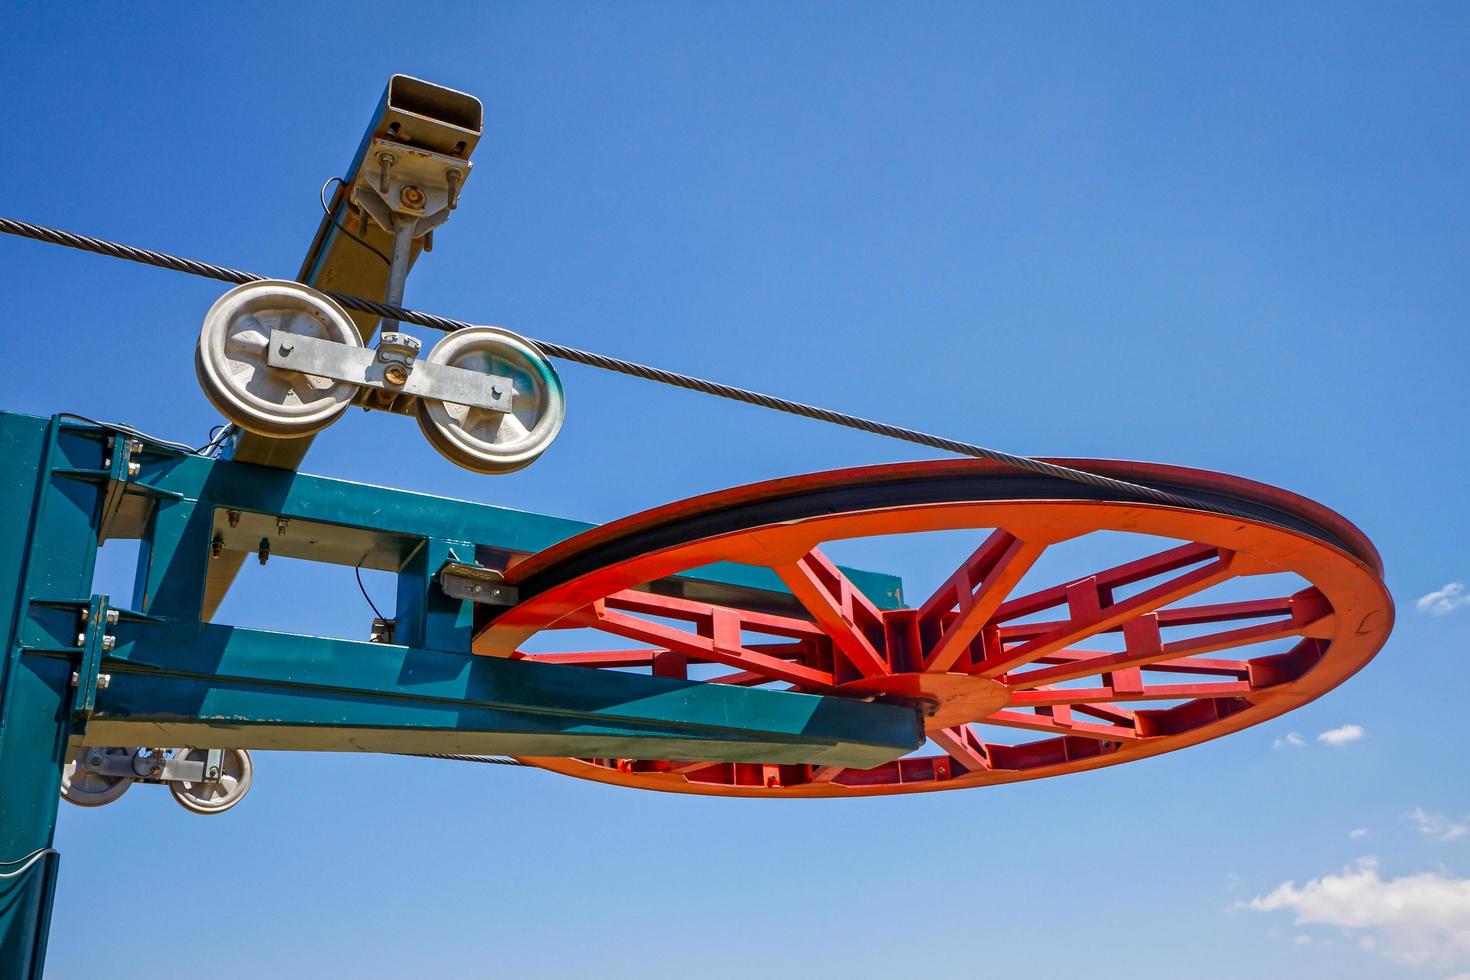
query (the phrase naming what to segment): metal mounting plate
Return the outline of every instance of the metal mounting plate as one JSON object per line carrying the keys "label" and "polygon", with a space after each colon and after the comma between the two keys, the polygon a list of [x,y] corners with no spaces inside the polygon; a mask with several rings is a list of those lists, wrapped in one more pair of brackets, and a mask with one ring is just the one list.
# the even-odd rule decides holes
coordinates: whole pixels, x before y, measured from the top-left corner
{"label": "metal mounting plate", "polygon": [[505,584],[503,574],[496,570],[455,562],[448,562],[439,570],[439,580],[442,590],[450,597],[469,601],[473,603],[501,606],[514,606],[519,600],[519,593],[515,587]]}
{"label": "metal mounting plate", "polygon": [[384,380],[385,363],[379,360],[374,349],[355,347],[301,334],[271,330],[267,363],[272,367],[405,394],[505,413],[511,411],[514,386],[512,379],[421,360],[416,361],[404,385],[391,385]]}

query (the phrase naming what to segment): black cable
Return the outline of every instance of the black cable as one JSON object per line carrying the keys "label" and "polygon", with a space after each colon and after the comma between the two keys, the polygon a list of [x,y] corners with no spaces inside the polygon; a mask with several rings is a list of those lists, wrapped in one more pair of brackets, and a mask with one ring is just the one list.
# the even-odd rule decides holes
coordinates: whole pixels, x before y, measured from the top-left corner
{"label": "black cable", "polygon": [[221,423],[211,427],[206,443],[194,451],[196,454],[205,455],[214,448],[217,442],[223,434],[223,430],[229,427],[229,423]]}
{"label": "black cable", "polygon": [[[1242,518],[1239,511],[1151,487],[905,428],[762,393],[563,345],[527,338],[548,356],[782,412],[1006,466],[1050,478],[1073,481],[1137,499]],[[240,285],[268,277],[0,216],[0,232]],[[471,327],[469,323],[324,289],[323,293],[350,309],[450,332]]]}
{"label": "black cable", "polygon": [[186,444],[173,441],[150,435],[130,426],[118,423],[104,422],[72,412],[62,412],[57,415],[62,418],[74,419],[94,426],[189,454],[199,455],[199,451]]}
{"label": "black cable", "polygon": [[326,201],[326,187],[334,181],[341,185],[345,185],[345,181],[340,177],[332,176],[323,184],[319,193],[319,197],[322,208],[327,217],[341,233],[371,251],[391,267],[392,263],[391,258],[367,241],[348,230],[345,226],[338,221]]}
{"label": "black cable", "polygon": [[377,619],[381,620],[385,619],[380,611],[371,598],[366,589],[361,576],[362,561],[366,559],[364,555],[364,559],[359,561],[354,570],[357,583],[362,594],[365,599],[374,613]]}
{"label": "black cable", "polygon": [[435,753],[393,753],[400,756],[467,762],[508,766],[533,767],[529,764],[513,758],[501,757]]}

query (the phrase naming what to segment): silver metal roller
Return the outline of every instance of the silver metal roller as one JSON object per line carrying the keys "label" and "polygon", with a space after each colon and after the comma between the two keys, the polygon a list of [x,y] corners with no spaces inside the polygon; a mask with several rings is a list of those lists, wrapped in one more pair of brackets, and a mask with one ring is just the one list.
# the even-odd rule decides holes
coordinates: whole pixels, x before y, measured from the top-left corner
{"label": "silver metal roller", "polygon": [[196,352],[196,374],[207,397],[228,420],[251,432],[278,437],[303,437],[321,430],[346,412],[357,392],[357,386],[330,378],[272,367],[269,363],[272,330],[282,334],[325,340],[360,348],[362,341],[348,314],[338,303],[314,289],[289,281],[267,280],[240,285],[224,294],[205,315]]}
{"label": "silver metal roller", "polygon": [[415,411],[425,436],[441,454],[458,465],[480,473],[509,473],[530,464],[550,445],[560,431],[565,415],[565,397],[560,379],[549,360],[527,340],[512,332],[498,327],[476,326],[449,333],[429,353],[425,361],[508,379],[513,387],[506,394],[512,399],[509,412],[469,406],[428,397],[420,398]]}

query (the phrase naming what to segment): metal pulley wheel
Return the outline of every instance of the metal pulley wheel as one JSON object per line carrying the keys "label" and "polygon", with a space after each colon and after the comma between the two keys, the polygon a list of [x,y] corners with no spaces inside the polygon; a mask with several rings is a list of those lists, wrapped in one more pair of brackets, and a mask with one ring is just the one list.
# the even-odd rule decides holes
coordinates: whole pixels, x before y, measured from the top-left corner
{"label": "metal pulley wheel", "polygon": [[[206,815],[224,812],[239,802],[250,789],[253,779],[253,767],[249,753],[239,749],[225,749],[219,772],[214,780],[197,782],[189,781],[169,782],[169,788],[176,801],[188,811]],[[184,761],[204,763],[208,755],[208,749],[181,749],[178,754]]]}
{"label": "metal pulley wheel", "polygon": [[205,315],[196,350],[196,374],[208,399],[229,421],[252,432],[275,437],[302,437],[315,433],[336,420],[351,404],[358,387],[349,383],[269,366],[269,349],[272,330],[362,347],[361,337],[346,311],[330,297],[296,282],[267,280],[244,284],[224,293]]}
{"label": "metal pulley wheel", "polygon": [[92,764],[99,766],[105,761],[118,757],[129,757],[132,753],[130,749],[115,747],[82,747],[77,750],[73,757],[64,767],[60,790],[62,799],[74,805],[92,807],[101,806],[115,801],[127,790],[134,780],[129,777],[95,771],[87,766],[90,760],[97,760]]}
{"label": "metal pulley wheel", "polygon": [[565,399],[560,379],[548,359],[529,342],[510,331],[482,325],[449,333],[429,352],[426,361],[508,378],[513,382],[512,409],[507,413],[424,397],[419,402],[415,412],[425,436],[442,455],[461,466],[482,473],[509,473],[530,464],[551,444],[561,428],[565,413]]}

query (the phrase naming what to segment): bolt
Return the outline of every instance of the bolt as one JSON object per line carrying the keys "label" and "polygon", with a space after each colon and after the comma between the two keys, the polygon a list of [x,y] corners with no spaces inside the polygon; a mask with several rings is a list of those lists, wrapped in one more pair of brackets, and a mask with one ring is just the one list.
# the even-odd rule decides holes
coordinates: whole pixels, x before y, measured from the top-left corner
{"label": "bolt", "polygon": [[366,236],[368,229],[368,214],[366,208],[358,207],[358,234],[361,236]]}
{"label": "bolt", "polygon": [[105,615],[105,620],[108,625],[114,625],[118,623],[120,618],[119,610],[115,609],[107,609]]}
{"label": "bolt", "polygon": [[433,250],[433,243],[434,233],[431,228],[425,235],[423,239],[423,251],[430,254]]}
{"label": "bolt", "polygon": [[86,642],[86,637],[85,632],[77,636],[76,644],[79,648],[85,646]]}
{"label": "bolt", "polygon": [[241,519],[241,512],[238,510],[227,510],[227,519],[229,527],[234,528],[238,527]]}
{"label": "bolt", "polygon": [[503,390],[501,386],[497,385],[492,385],[491,392],[493,397],[498,399],[502,396]]}
{"label": "bolt", "polygon": [[288,341],[283,341],[279,346],[279,352],[281,356],[286,357],[290,355],[294,350],[294,344]]}
{"label": "bolt", "polygon": [[401,364],[391,364],[384,369],[384,380],[388,383],[395,386],[402,386],[408,380],[409,374],[408,370]]}
{"label": "bolt", "polygon": [[447,170],[445,175],[448,189],[448,209],[452,211],[457,208],[457,187],[460,180],[463,175],[461,171],[455,168],[451,168]]}
{"label": "bolt", "polygon": [[97,678],[97,687],[100,689],[110,688],[111,674],[99,674]]}
{"label": "bolt", "polygon": [[103,760],[100,755],[93,755],[89,757],[88,764],[93,767],[101,767]]}
{"label": "bolt", "polygon": [[387,195],[389,185],[388,180],[389,171],[391,167],[396,161],[394,154],[383,152],[377,155],[377,159],[380,166],[380,193]]}
{"label": "bolt", "polygon": [[289,524],[289,519],[282,517],[277,517],[276,524],[278,535],[284,534]]}
{"label": "bolt", "polygon": [[141,471],[141,464],[138,462],[129,462],[127,468],[128,477],[135,477],[139,475]]}
{"label": "bolt", "polygon": [[403,206],[415,210],[422,210],[428,198],[424,191],[415,185],[406,185],[400,189],[400,202]]}
{"label": "bolt", "polygon": [[210,767],[207,774],[209,779],[217,779],[220,773],[218,767]]}
{"label": "bolt", "polygon": [[224,542],[221,535],[216,534],[211,542],[211,558],[218,558],[222,554],[224,547]]}
{"label": "bolt", "polygon": [[270,541],[266,538],[262,538],[259,543],[257,552],[259,564],[263,566],[267,564],[270,554]]}
{"label": "bolt", "polygon": [[116,637],[109,634],[103,634],[101,646],[103,651],[111,651],[116,646]]}
{"label": "bolt", "polygon": [[483,592],[483,586],[476,584],[478,585],[473,586],[473,591],[475,594],[479,594]]}

